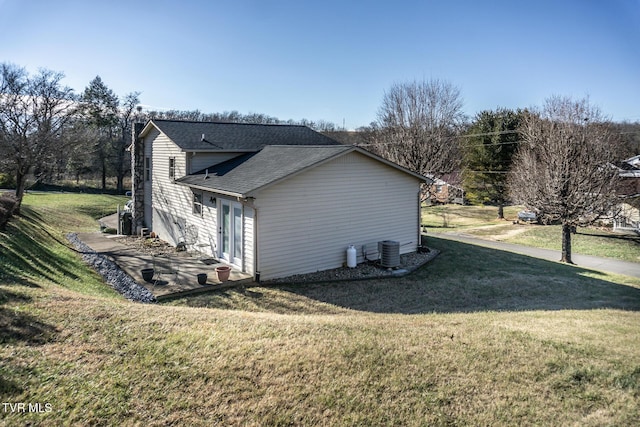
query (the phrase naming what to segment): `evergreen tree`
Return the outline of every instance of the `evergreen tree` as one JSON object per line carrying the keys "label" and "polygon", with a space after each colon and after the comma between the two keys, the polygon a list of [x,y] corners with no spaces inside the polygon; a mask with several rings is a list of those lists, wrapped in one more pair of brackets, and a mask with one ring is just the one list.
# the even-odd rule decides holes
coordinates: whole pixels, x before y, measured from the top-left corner
{"label": "evergreen tree", "polygon": [[104,84],[100,76],[96,76],[85,89],[81,97],[82,107],[86,122],[94,132],[94,151],[96,154],[102,177],[102,188],[106,189],[106,180],[108,165],[108,160],[112,154],[112,142],[116,136],[116,132],[118,121],[118,98],[113,91]]}
{"label": "evergreen tree", "polygon": [[483,111],[477,114],[463,141],[463,159],[464,163],[463,182],[466,197],[471,203],[498,205],[498,218],[504,218],[503,207],[508,201],[507,174],[511,167],[512,157],[516,150],[519,137],[518,131],[524,112],[505,109],[498,109],[494,111]]}

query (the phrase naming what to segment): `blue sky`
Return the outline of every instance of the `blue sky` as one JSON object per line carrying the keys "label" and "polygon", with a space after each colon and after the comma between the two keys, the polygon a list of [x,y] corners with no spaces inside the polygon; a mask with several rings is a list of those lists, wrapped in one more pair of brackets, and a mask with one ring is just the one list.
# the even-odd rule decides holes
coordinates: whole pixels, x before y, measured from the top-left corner
{"label": "blue sky", "polygon": [[540,106],[551,94],[588,98],[614,120],[640,121],[640,0],[432,1],[283,1],[205,1],[0,0],[0,62],[12,62],[34,72],[40,67],[65,72],[65,84],[80,92],[97,75],[119,95],[140,90],[142,104],[154,109],[257,112],[285,119],[327,120],[353,129],[374,121],[384,93],[393,83],[431,78],[449,81],[460,89],[468,116],[486,109]]}

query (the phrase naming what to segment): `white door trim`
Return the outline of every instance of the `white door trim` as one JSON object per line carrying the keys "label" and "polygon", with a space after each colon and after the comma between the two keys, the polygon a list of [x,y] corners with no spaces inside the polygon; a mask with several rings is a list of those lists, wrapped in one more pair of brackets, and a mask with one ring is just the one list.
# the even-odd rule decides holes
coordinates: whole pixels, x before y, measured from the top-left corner
{"label": "white door trim", "polygon": [[232,201],[223,199],[219,199],[219,216],[218,220],[219,228],[219,243],[218,241],[219,252],[218,256],[225,261],[242,268],[243,248],[243,232],[244,214],[242,204]]}

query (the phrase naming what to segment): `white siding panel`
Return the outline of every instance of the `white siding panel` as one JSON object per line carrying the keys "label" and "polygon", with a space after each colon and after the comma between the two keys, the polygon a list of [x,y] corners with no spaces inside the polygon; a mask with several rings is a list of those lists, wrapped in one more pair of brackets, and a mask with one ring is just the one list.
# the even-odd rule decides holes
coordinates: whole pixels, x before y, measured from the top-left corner
{"label": "white siding panel", "polygon": [[184,176],[186,169],[186,155],[169,139],[163,134],[155,134],[152,144],[152,207],[153,215],[151,225],[151,230],[156,232],[160,238],[174,245],[180,242],[188,243],[190,249],[195,249],[213,256],[215,252],[217,241],[216,229],[217,219],[217,212],[210,199],[213,195],[209,193],[203,193],[203,205],[201,214],[193,214],[193,194],[190,188],[175,184],[169,176],[169,158],[176,158],[175,169],[176,177]]}
{"label": "white siding panel", "polygon": [[162,133],[156,133],[152,143],[152,198],[153,218],[149,228],[158,234],[160,238],[174,245],[183,240],[187,224],[186,212],[192,212],[184,209],[191,206],[191,196],[187,197],[183,190],[178,188],[169,177],[169,157],[176,157],[175,169],[176,175],[180,176],[185,166],[185,156],[175,144]]}
{"label": "white siding panel", "polygon": [[[185,175],[188,165],[187,155],[176,145],[162,133],[155,132],[147,137],[150,142],[146,154],[152,157],[152,181],[146,186],[152,195],[148,203],[150,230],[156,232],[160,238],[175,246],[180,242],[185,242],[190,250],[196,250],[213,257],[217,257],[218,249],[218,212],[213,200],[220,200],[216,194],[203,192],[201,214],[193,214],[193,193],[190,188],[176,184],[169,176],[169,158],[175,158],[175,178]],[[253,208],[245,207],[245,222],[243,236],[244,270],[252,274],[254,269],[253,220],[255,216]],[[207,158],[206,162],[210,165],[215,163],[216,158],[221,161],[236,157],[239,153],[215,153],[200,158]]]}
{"label": "white siding panel", "polygon": [[255,212],[253,208],[245,205],[243,209],[244,222],[243,229],[243,247],[244,271],[250,274],[254,274],[254,228]]}
{"label": "white siding panel", "polygon": [[258,194],[255,203],[259,213],[258,234],[258,269],[264,279],[318,271],[342,266],[346,259],[346,248],[353,243],[358,250],[358,263],[363,261],[361,247],[383,240],[393,240],[401,242],[401,254],[415,251],[419,242],[418,200],[419,184],[418,179],[358,153],[351,153],[270,187]]}

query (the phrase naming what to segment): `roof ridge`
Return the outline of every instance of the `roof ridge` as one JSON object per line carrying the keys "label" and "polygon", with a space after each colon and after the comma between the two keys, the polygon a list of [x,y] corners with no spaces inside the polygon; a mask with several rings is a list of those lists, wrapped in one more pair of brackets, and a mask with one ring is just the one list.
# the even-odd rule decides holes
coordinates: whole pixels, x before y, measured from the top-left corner
{"label": "roof ridge", "polygon": [[306,145],[286,144],[267,144],[262,148],[271,147],[280,147],[303,148],[329,148],[334,149],[336,148],[355,147],[355,145],[349,144],[345,144],[323,145]]}
{"label": "roof ridge", "polygon": [[308,126],[299,124],[275,123],[248,123],[244,122],[222,121],[207,121],[191,120],[169,119],[156,119],[154,118],[149,121],[158,122],[170,122],[174,123],[195,124],[206,124],[229,125],[235,125],[258,126],[271,126],[292,127],[296,127],[312,129]]}

